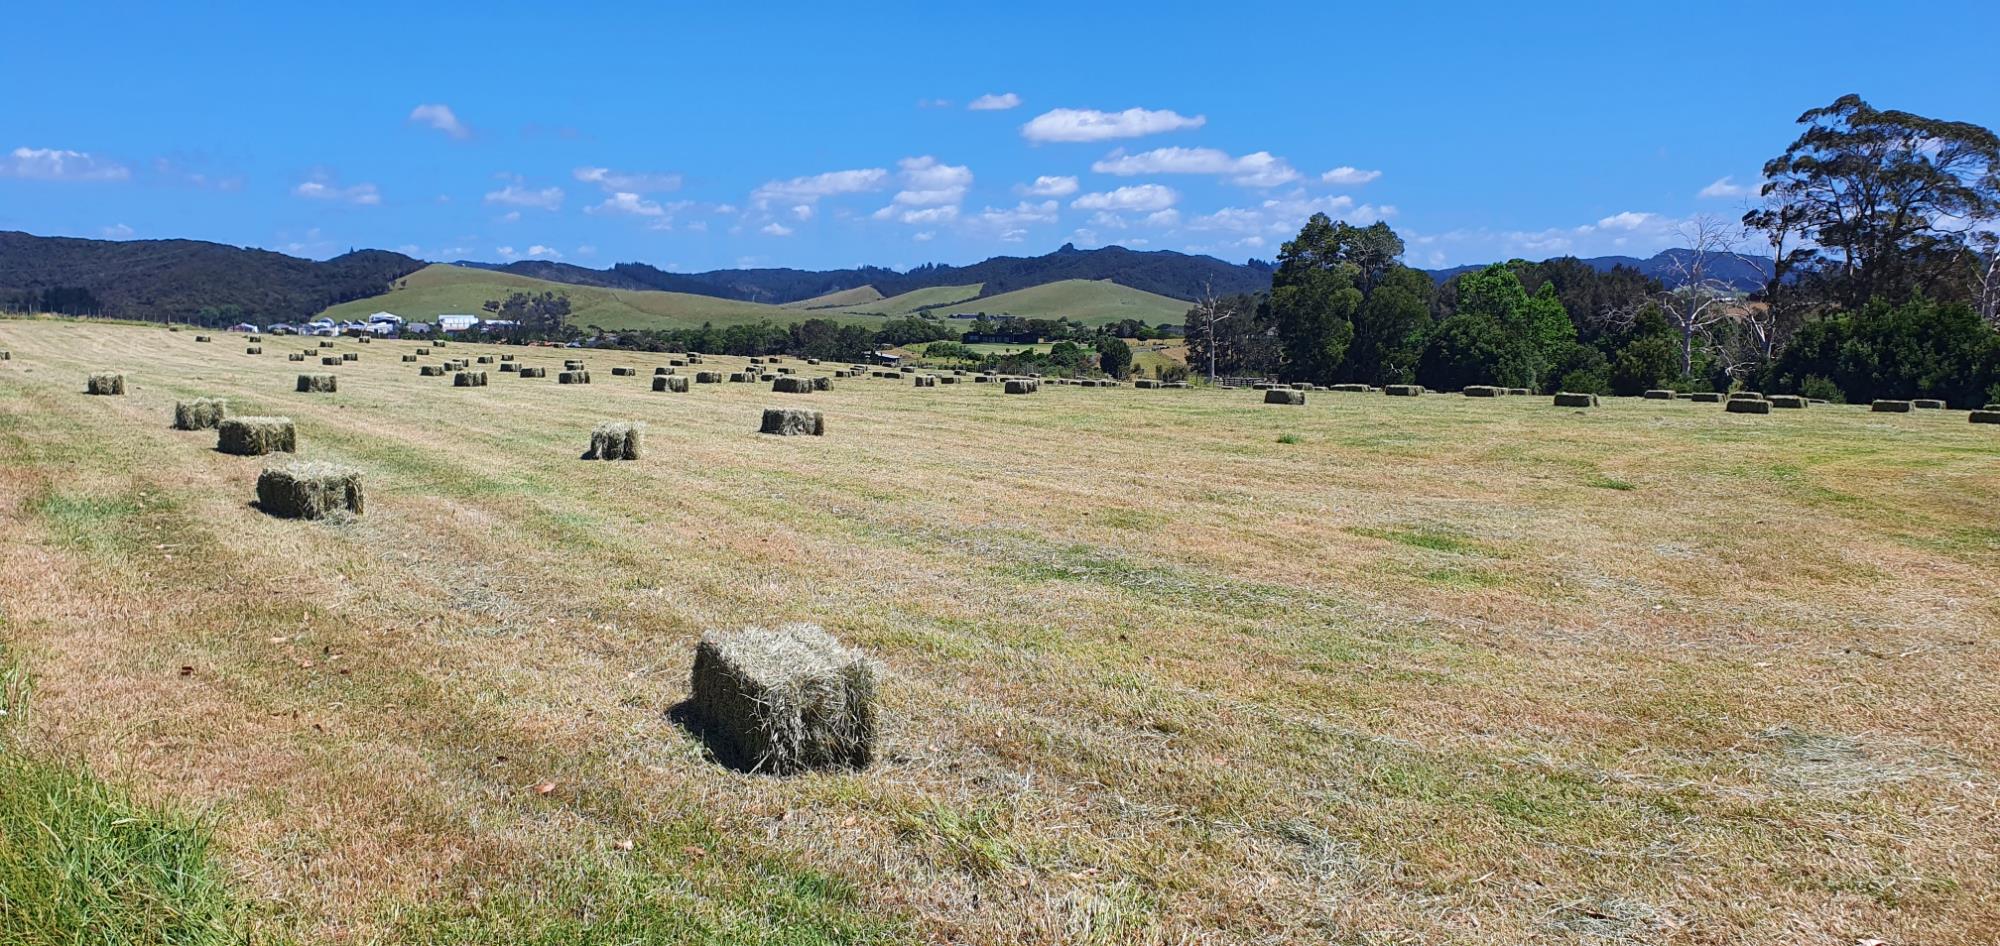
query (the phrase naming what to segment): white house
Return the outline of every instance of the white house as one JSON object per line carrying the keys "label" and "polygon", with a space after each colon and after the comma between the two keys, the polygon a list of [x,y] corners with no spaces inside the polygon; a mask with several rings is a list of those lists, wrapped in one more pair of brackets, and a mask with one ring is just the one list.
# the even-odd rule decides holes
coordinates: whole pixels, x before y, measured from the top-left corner
{"label": "white house", "polygon": [[378,312],[369,316],[367,322],[369,331],[373,334],[382,336],[393,335],[401,331],[405,320],[401,317],[391,312]]}
{"label": "white house", "polygon": [[440,314],[436,319],[436,325],[442,332],[456,332],[469,330],[475,326],[481,321],[478,316],[467,314]]}

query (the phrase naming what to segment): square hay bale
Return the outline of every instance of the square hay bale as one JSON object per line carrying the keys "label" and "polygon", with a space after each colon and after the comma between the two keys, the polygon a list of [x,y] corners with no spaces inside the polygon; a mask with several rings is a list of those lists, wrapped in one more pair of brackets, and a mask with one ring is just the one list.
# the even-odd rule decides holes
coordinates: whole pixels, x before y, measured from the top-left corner
{"label": "square hay bale", "polygon": [[499,356],[500,363],[506,363],[513,362],[516,356],[512,354],[503,354]]}
{"label": "square hay bale", "polygon": [[746,383],[751,382],[754,378],[753,374],[746,372],[731,372],[728,379],[732,383]]}
{"label": "square hay bale", "polygon": [[657,375],[653,377],[652,390],[656,392],[685,393],[689,390],[689,379],[684,376],[666,375]]}
{"label": "square hay bale", "polygon": [[1988,409],[1970,411],[1969,422],[1973,424],[2000,424],[2000,409],[1993,409],[1989,407]]}
{"label": "square hay bale", "polygon": [[1872,402],[1870,411],[1881,413],[1909,413],[1912,409],[1912,402],[1904,400],[1895,400],[1879,399]]}
{"label": "square hay bale", "polygon": [[328,373],[309,373],[297,375],[296,391],[300,393],[333,393],[337,391],[337,379],[335,375]]}
{"label": "square hay bale", "polygon": [[263,350],[261,346],[256,346],[246,346],[245,353],[248,355],[261,355]]}
{"label": "square hay bale", "polygon": [[1156,389],[1161,386],[1161,382],[1153,379],[1135,379],[1134,384],[1135,388],[1146,389]]}
{"label": "square hay bale", "polygon": [[218,398],[195,398],[189,401],[176,401],[173,428],[180,430],[204,430],[217,428],[227,414],[227,402]]}
{"label": "square hay bale", "polygon": [[711,384],[720,383],[724,380],[722,373],[713,371],[700,371],[695,374],[695,382],[698,384]]}
{"label": "square hay bale", "polygon": [[331,341],[327,340],[322,340],[318,342],[317,347],[322,349],[333,348],[335,344]]}
{"label": "square hay bale", "polygon": [[825,427],[822,412],[799,408],[766,408],[763,412],[759,433],[783,436],[823,436]]}
{"label": "square hay bale", "polygon": [[404,354],[399,357],[402,363],[414,363],[419,360],[417,355],[411,354]]}
{"label": "square hay bale", "polygon": [[1672,400],[1676,399],[1676,392],[1670,389],[1653,389],[1643,392],[1643,399],[1656,400]]}
{"label": "square hay bale", "polygon": [[1698,403],[1721,403],[1724,399],[1722,394],[1718,392],[1693,392],[1689,398],[1691,402]]}
{"label": "square hay bale", "polygon": [[1285,388],[1270,388],[1265,391],[1264,404],[1305,405],[1306,392]]}
{"label": "square hay bale", "polygon": [[796,373],[796,369],[788,366],[786,367],[780,367],[776,369],[776,373],[780,375],[791,375]]}
{"label": "square hay bale", "polygon": [[0,361],[6,361],[11,360],[11,351],[4,350],[0,350]]}
{"label": "square hay bale", "polygon": [[426,347],[417,347],[414,353],[419,356],[426,356],[430,354],[430,348]]}
{"label": "square hay bale", "polygon": [[950,385],[959,383],[961,379],[960,375],[954,374],[952,375],[945,375],[940,377],[939,381],[944,384]]}
{"label": "square hay bale", "polygon": [[1598,395],[1590,393],[1560,392],[1554,396],[1553,404],[1557,407],[1582,408],[1596,407],[1599,403]]}
{"label": "square hay bale", "polygon": [[340,356],[342,361],[353,362],[358,361],[358,353],[348,352],[349,353],[344,353]]}
{"label": "square hay bale", "polygon": [[1462,394],[1467,397],[1490,398],[1504,396],[1503,389],[1497,386],[1485,385],[1472,385],[1464,388]]}
{"label": "square hay bale", "polygon": [[108,372],[97,372],[90,374],[87,378],[86,390],[88,394],[94,395],[115,396],[125,394],[125,381],[122,373]]}
{"label": "square hay bale", "polygon": [[488,373],[482,370],[478,371],[471,371],[460,371],[455,374],[453,383],[454,387],[477,387],[488,386]]}
{"label": "square hay bale", "polygon": [[443,376],[446,372],[445,366],[441,365],[425,365],[420,367],[420,376],[428,377],[437,376]]}
{"label": "square hay bale", "polygon": [[929,375],[916,375],[912,377],[913,387],[935,387],[937,383],[937,377]]}
{"label": "square hay bale", "polygon": [[246,342],[254,344],[257,343],[261,343],[262,339],[260,335],[253,335],[246,336]]}
{"label": "square hay bale", "polygon": [[519,367],[517,363],[511,362],[501,362],[498,367],[499,371],[504,373],[513,372],[517,372]]}
{"label": "square hay bale", "polygon": [[1731,392],[1728,396],[1728,400],[1764,400],[1765,396],[1761,392],[1743,391]]}
{"label": "square hay bale", "polygon": [[813,393],[815,389],[807,378],[791,375],[777,377],[773,379],[771,390],[775,393],[808,394]]}
{"label": "square hay bale", "polygon": [[212,337],[208,335],[196,335],[194,339],[197,343],[208,343],[212,342]]}
{"label": "square hay bale", "polygon": [[756,376],[756,380],[762,382],[770,382],[774,381],[779,377],[777,374],[766,372]]}
{"label": "square hay bale", "polygon": [[823,376],[817,376],[809,379],[812,386],[815,391],[830,391],[833,387],[831,377]]}
{"label": "square hay bale", "polygon": [[699,719],[711,750],[726,764],[751,771],[786,773],[815,768],[867,766],[874,758],[878,729],[875,664],[864,653],[848,648],[815,624],[791,624],[772,629],[750,627],[734,632],[706,633],[697,647],[690,678],[690,708]]}
{"label": "square hay bale", "polygon": [[753,365],[762,365],[766,363],[765,357],[750,357],[748,360],[748,364]]}
{"label": "square hay bale", "polygon": [[612,375],[616,377],[628,377],[637,375],[637,369],[630,367],[612,367]]}
{"label": "square hay bale", "polygon": [[217,451],[242,456],[256,456],[276,452],[296,452],[296,429],[293,421],[286,417],[254,416],[224,417],[217,426],[218,436]]}
{"label": "square hay bale", "polygon": [[1770,395],[1767,399],[1773,408],[1782,409],[1805,409],[1808,405],[1808,400],[1802,396],[1792,395]]}
{"label": "square hay bale", "polygon": [[1004,382],[1004,394],[1018,394],[1022,395],[1034,393],[1039,390],[1039,381],[1032,379],[1009,379]]}
{"label": "square hay bale", "polygon": [[559,373],[558,380],[560,384],[568,385],[573,384],[590,384],[590,376],[587,370],[566,370]]}
{"label": "square hay bale", "polygon": [[1407,396],[1419,396],[1425,393],[1425,389],[1422,385],[1408,384],[1393,384],[1384,386],[1383,391],[1386,395],[1402,397]]}
{"label": "square hay bale", "polygon": [[1760,398],[1755,399],[1741,398],[1725,401],[1725,410],[1730,413],[1761,414],[1768,414],[1772,407],[1771,401]]}
{"label": "square hay bale", "polygon": [[1936,410],[1941,410],[1946,408],[1946,401],[1939,399],[1915,399],[1910,402],[1913,409]]}
{"label": "square hay bale", "polygon": [[806,364],[813,366],[817,366],[821,364],[821,360],[816,358],[806,358]]}
{"label": "square hay bale", "polygon": [[690,353],[686,359],[686,363],[691,365],[704,363],[704,358],[700,354]]}
{"label": "square hay bale", "polygon": [[367,336],[363,336],[356,339],[359,344],[370,344],[372,341],[372,337]]}
{"label": "square hay bale", "polygon": [[518,369],[518,376],[524,379],[537,378],[546,378],[546,367],[523,366]]}
{"label": "square hay bale", "polygon": [[671,375],[676,373],[672,367],[664,366],[655,367],[654,376]]}
{"label": "square hay bale", "polygon": [[1096,379],[1082,379],[1077,384],[1082,387],[1095,388],[1100,386],[1104,383]]}
{"label": "square hay bale", "polygon": [[321,358],[321,362],[322,366],[341,366],[343,363],[343,359],[337,357],[327,356]]}
{"label": "square hay bale", "polygon": [[576,370],[584,370],[585,364],[582,360],[574,359],[566,359],[564,363],[564,369],[573,371]]}
{"label": "square hay bale", "polygon": [[607,422],[598,425],[592,430],[590,447],[583,460],[638,460],[641,454],[644,424],[636,422]]}
{"label": "square hay bale", "polygon": [[674,367],[688,366],[688,359],[681,358],[683,359],[669,359],[669,366]]}
{"label": "square hay bale", "polygon": [[1359,383],[1339,383],[1331,386],[1331,390],[1335,392],[1346,393],[1372,393],[1373,389],[1370,385]]}
{"label": "square hay bale", "polygon": [[297,461],[265,469],[259,475],[256,487],[259,507],[266,513],[277,517],[315,520],[338,514],[361,515],[365,507],[361,474],[353,468],[317,461]]}
{"label": "square hay bale", "polygon": [[490,355],[482,355],[475,358],[475,362],[478,364],[494,364],[496,361],[495,357]]}
{"label": "square hay bale", "polygon": [[1505,389],[1508,396],[1524,396],[1531,393],[1529,389],[1524,387],[1516,387]]}
{"label": "square hay bale", "polygon": [[289,353],[287,357],[290,362],[302,362],[306,359],[306,355],[302,353]]}

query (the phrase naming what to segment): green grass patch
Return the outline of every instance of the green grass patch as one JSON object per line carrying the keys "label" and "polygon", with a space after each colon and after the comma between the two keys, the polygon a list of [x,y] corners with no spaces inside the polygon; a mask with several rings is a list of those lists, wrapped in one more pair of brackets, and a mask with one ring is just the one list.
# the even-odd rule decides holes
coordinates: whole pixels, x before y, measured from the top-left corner
{"label": "green grass patch", "polygon": [[1637,488],[1635,484],[1600,473],[1589,476],[1586,480],[1586,485],[1597,488],[1619,491],[1631,491]]}
{"label": "green grass patch", "polygon": [[1357,527],[1347,530],[1353,534],[1379,539],[1426,550],[1456,554],[1489,554],[1489,550],[1481,544],[1464,538],[1451,531],[1436,527],[1427,526],[1415,528],[1393,528]]}
{"label": "green grass patch", "polygon": [[68,494],[49,490],[32,497],[26,506],[57,542],[64,546],[96,553],[119,551],[133,540],[130,527],[141,511],[139,504],[130,497]]}
{"label": "green grass patch", "polygon": [[1277,437],[1276,442],[1280,444],[1293,445],[1301,442],[1301,438],[1296,433],[1284,433]]}

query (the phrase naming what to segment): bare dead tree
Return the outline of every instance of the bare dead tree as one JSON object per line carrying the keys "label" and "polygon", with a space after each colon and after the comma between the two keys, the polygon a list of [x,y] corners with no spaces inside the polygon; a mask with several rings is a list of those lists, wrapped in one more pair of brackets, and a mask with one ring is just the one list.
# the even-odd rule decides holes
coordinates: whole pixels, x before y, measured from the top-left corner
{"label": "bare dead tree", "polygon": [[1212,386],[1216,381],[1217,323],[1225,320],[1229,317],[1221,314],[1223,306],[1220,299],[1213,294],[1211,281],[1204,280],[1201,294],[1196,307],[1206,328],[1208,344],[1208,380]]}
{"label": "bare dead tree", "polygon": [[1978,237],[1976,243],[1979,255],[1976,260],[1979,276],[1975,301],[1977,310],[1986,323],[2000,331],[2000,232],[1986,231]]}
{"label": "bare dead tree", "polygon": [[1733,250],[1734,231],[1720,219],[1706,215],[1698,215],[1678,226],[1675,232],[1687,251],[1670,257],[1672,284],[1663,293],[1659,305],[1680,338],[1683,377],[1693,373],[1693,356],[1697,341],[1712,342],[1714,326],[1730,317],[1731,294],[1729,285],[1714,274],[1725,259],[1737,258]]}

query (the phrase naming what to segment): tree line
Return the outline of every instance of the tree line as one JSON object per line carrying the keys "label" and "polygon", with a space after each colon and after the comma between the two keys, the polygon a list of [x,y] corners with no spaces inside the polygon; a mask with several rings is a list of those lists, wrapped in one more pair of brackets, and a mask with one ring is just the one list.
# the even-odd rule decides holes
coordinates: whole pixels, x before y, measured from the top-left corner
{"label": "tree line", "polygon": [[[1962,407],[2000,400],[2000,138],[1984,127],[1874,108],[1852,95],[1801,115],[1799,139],[1766,165],[1758,202],[1734,227],[1702,217],[1683,225],[1672,286],[1622,267],[1600,272],[1570,257],[1538,263],[1516,260],[1459,275],[1441,285],[1399,261],[1404,243],[1386,223],[1357,227],[1316,214],[1282,248],[1268,293],[1206,296],[1185,315],[1184,326],[1194,371],[1321,383],[1417,383],[1448,391],[1476,384],[1631,395],[1657,387],[1696,390],[1742,387],[1856,401],[1885,397],[1936,397]],[[1776,257],[1768,282],[1755,293],[1736,293],[1712,274],[1746,245]]]}

